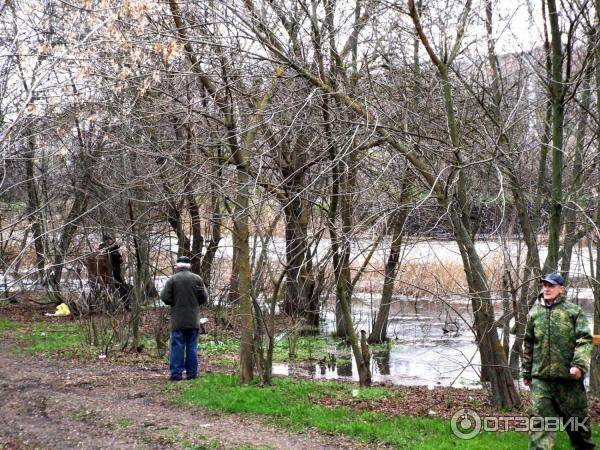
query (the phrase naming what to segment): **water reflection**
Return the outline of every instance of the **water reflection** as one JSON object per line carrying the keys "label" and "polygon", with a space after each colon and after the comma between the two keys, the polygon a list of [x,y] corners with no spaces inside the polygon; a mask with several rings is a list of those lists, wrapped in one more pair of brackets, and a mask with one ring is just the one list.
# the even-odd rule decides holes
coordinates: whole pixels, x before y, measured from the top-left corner
{"label": "water reflection", "polygon": [[340,377],[352,377],[353,369],[353,362],[354,362],[353,358],[347,357],[337,359],[337,364],[332,366],[335,371],[337,366],[337,375]]}
{"label": "water reflection", "polygon": [[[417,300],[399,297],[392,305],[388,329],[389,341],[387,347],[373,346],[370,364],[373,382],[395,384],[399,385],[456,386],[479,387],[479,358],[475,341],[467,323],[471,323],[470,304],[462,300],[454,301],[450,306],[423,299]],[[331,339],[327,356],[310,367],[289,367],[291,373],[316,379],[344,379],[358,381],[358,373],[355,360],[349,347],[337,346],[335,341]],[[353,303],[353,312],[357,329],[370,329],[372,313],[376,310],[376,305],[371,305],[369,299],[358,296]],[[336,326],[332,303],[326,310],[323,331],[324,335],[330,334]],[[282,364],[274,366],[274,373],[283,372],[287,365]]]}
{"label": "water reflection", "polygon": [[374,359],[376,365],[375,367],[381,375],[390,375],[390,350],[376,352],[372,354],[372,359]]}
{"label": "water reflection", "polygon": [[[439,302],[420,299],[398,298],[393,304],[389,322],[388,333],[390,339],[387,348],[373,347],[370,364],[373,382],[401,385],[451,386],[479,388],[480,360],[473,334],[471,330],[472,320],[469,302],[455,299],[450,303],[443,304]],[[345,379],[358,381],[358,374],[355,361],[349,348],[336,345],[333,338],[330,342],[330,355],[309,368],[295,367],[289,371],[301,376],[309,376],[316,379]],[[370,329],[372,313],[378,305],[371,305],[367,297],[363,298],[359,295],[353,303],[353,311],[358,329]],[[328,305],[323,332],[329,334],[334,330],[335,323],[332,305]],[[579,302],[591,319],[592,304],[579,296]],[[500,314],[501,306],[495,309]],[[280,367],[275,367],[276,374]]]}
{"label": "water reflection", "polygon": [[[479,358],[474,341],[464,340],[451,346],[445,344],[441,341],[431,345],[413,343],[393,344],[386,350],[378,350],[373,353],[370,362],[373,382],[400,385],[425,385],[431,387],[440,386],[479,387]],[[274,374],[282,374],[289,371],[289,375],[307,376],[312,378],[325,380],[342,379],[358,381],[358,375],[356,363],[350,352],[340,355],[338,349],[338,356],[334,359],[326,358],[308,367],[300,367],[284,364],[274,364]]]}

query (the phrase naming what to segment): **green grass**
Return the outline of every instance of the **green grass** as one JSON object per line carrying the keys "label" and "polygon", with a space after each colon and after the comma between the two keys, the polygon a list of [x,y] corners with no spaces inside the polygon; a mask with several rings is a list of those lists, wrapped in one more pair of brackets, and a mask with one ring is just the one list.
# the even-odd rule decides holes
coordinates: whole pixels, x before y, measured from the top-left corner
{"label": "green grass", "polygon": [[[327,353],[326,349],[332,346],[327,341],[327,336],[299,336],[296,345],[296,360],[322,359]],[[286,362],[290,360],[289,355],[289,339],[285,338],[277,341],[276,340],[273,357],[274,361],[282,362]]]}
{"label": "green grass", "polygon": [[81,338],[74,323],[40,323],[34,323],[29,331],[20,336],[26,343],[24,350],[34,353],[39,352],[51,352],[59,350],[76,348],[81,345]]}
{"label": "green grass", "polygon": [[238,340],[231,338],[216,342],[213,340],[201,340],[198,345],[210,356],[215,356],[224,353],[232,353],[239,354],[240,345]]}
{"label": "green grass", "polygon": [[226,338],[217,342],[212,339],[207,340],[201,339],[199,342],[199,347],[201,351],[206,353],[212,364],[217,364],[230,365],[235,364],[239,357],[239,351],[240,345],[239,341],[232,338]]}
{"label": "green grass", "polygon": [[7,334],[18,341],[23,344],[22,349],[27,352],[31,353],[44,352],[51,352],[68,349],[75,349],[81,346],[81,337],[78,331],[75,323],[53,322],[22,323],[4,319],[0,319],[0,334]]}
{"label": "green grass", "polygon": [[[207,354],[213,362],[225,362],[239,359],[239,339],[231,338],[225,338],[217,342],[213,340],[201,340],[199,343],[199,348]],[[295,361],[320,359],[327,355],[327,349],[332,346],[327,337],[321,336],[300,336],[297,341],[296,348],[296,356]],[[276,340],[274,351],[273,360],[276,362],[289,362],[289,340],[286,338]]]}
{"label": "green grass", "polygon": [[134,421],[132,420],[134,419],[127,418],[124,418],[117,420],[116,424],[122,427],[128,427],[132,425]]}
{"label": "green grass", "polygon": [[[292,430],[302,431],[308,428],[327,433],[344,435],[361,441],[382,443],[405,449],[499,449],[527,448],[527,434],[514,432],[498,433],[484,432],[470,440],[461,440],[453,436],[448,419],[397,417],[369,411],[356,411],[346,408],[333,408],[317,405],[312,401],[323,396],[346,397],[356,396],[357,386],[334,383],[306,381],[279,378],[274,380],[274,385],[269,387],[249,386],[240,386],[238,378],[219,374],[212,374],[199,378],[182,389],[179,398],[181,402],[230,413],[242,413],[265,417],[279,425]],[[358,389],[358,396],[375,399],[397,394],[384,388]],[[560,433],[556,449],[570,449],[565,433]],[[600,435],[594,430],[596,441],[600,441]]]}
{"label": "green grass", "polygon": [[23,326],[20,323],[0,318],[0,333],[10,332],[10,331],[19,329],[19,328]]}
{"label": "green grass", "polygon": [[0,201],[0,209],[21,209],[25,207],[25,203],[21,202],[15,202],[7,203],[9,202]]}

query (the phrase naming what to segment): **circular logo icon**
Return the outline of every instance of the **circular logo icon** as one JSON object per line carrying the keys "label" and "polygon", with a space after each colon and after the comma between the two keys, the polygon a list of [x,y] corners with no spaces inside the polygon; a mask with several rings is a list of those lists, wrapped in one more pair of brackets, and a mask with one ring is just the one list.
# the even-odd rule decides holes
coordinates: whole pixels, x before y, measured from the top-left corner
{"label": "circular logo icon", "polygon": [[452,416],[451,423],[451,428],[454,435],[460,439],[466,440],[471,439],[478,435],[481,430],[481,421],[479,416],[475,411],[468,409],[460,409]]}

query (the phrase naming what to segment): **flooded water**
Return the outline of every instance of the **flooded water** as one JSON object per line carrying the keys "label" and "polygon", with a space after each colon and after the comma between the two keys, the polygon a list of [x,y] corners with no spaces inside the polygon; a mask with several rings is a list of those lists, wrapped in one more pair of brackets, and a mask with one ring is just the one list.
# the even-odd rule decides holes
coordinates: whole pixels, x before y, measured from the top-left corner
{"label": "flooded water", "polygon": [[[469,302],[456,298],[447,298],[448,303],[423,299],[396,297],[391,309],[388,330],[390,341],[387,348],[374,350],[371,365],[373,381],[402,385],[451,386],[479,387],[480,360],[473,332],[469,329],[473,321]],[[331,356],[308,367],[298,367],[294,365],[278,364],[274,365],[274,373],[282,375],[295,374],[321,379],[349,379],[358,380],[356,365],[349,348],[338,348],[332,338],[329,351]],[[402,254],[402,263],[415,262],[437,266],[451,263],[462,264],[457,244],[453,241],[431,240],[405,242]],[[477,251],[484,261],[502,260],[502,252],[516,264],[522,264],[525,250],[522,243],[515,241],[480,240],[476,244]],[[357,293],[353,303],[353,315],[356,328],[370,332],[372,318],[378,307],[378,298],[371,300],[368,295]],[[594,253],[582,246],[573,249],[571,275],[583,277],[590,273]],[[591,288],[569,289],[569,298],[585,307],[591,322],[592,305],[590,301],[592,295]],[[352,255],[355,266],[362,264],[372,240],[355,240],[352,245]],[[331,334],[335,327],[334,302],[330,300],[324,313],[323,334]],[[268,252],[272,260],[280,260],[285,257],[285,242],[279,238],[268,243]],[[375,265],[385,263],[389,243],[383,242],[374,254],[371,263]],[[326,254],[330,245],[329,240],[322,240],[318,245],[315,252],[317,259]],[[230,245],[226,240],[221,251],[225,257],[229,255]],[[546,249],[540,246],[540,258],[545,259]],[[496,314],[501,315],[501,304],[496,304]]]}
{"label": "flooded water", "polygon": [[[446,304],[422,299],[418,301],[400,297],[393,303],[388,328],[389,343],[385,346],[374,346],[370,363],[373,382],[401,385],[445,386],[479,388],[480,359],[473,333],[469,327],[473,321],[468,302],[456,301]],[[330,338],[329,356],[309,367],[299,367],[292,364],[274,364],[274,373],[280,375],[296,375],[329,380],[337,379],[359,381],[356,365],[350,348],[344,346],[336,347],[334,339]],[[358,329],[370,330],[371,305],[359,299],[354,302],[353,309]],[[592,325],[593,301],[586,295],[592,293],[584,290],[572,290],[569,294],[570,299],[583,307]],[[335,326],[334,305],[329,304],[323,332],[331,334]]]}
{"label": "flooded water", "polygon": [[[424,385],[432,388],[436,386],[479,387],[479,377],[478,373],[479,359],[474,342],[469,339],[465,339],[461,342],[443,343],[439,341],[428,344],[423,343],[395,342],[390,344],[389,349],[374,351],[370,362],[373,382],[382,383],[400,385]],[[329,380],[342,379],[358,381],[358,376],[355,361],[349,349],[336,349],[344,354],[336,356],[331,356],[307,368],[290,366],[282,363],[274,364],[274,374],[310,376],[315,379],[325,379]]]}
{"label": "flooded water", "polygon": [[[392,305],[388,327],[389,344],[375,346],[372,351],[371,368],[373,381],[401,385],[456,386],[479,387],[479,357],[473,335],[459,315],[470,324],[471,316],[466,302],[455,301],[448,308],[436,302],[422,299],[416,302],[407,298],[397,298]],[[345,346],[337,347],[334,339],[330,338],[329,354],[324,360],[316,362],[312,367],[298,367],[286,364],[274,364],[274,374],[310,376],[315,379],[346,379],[358,381],[357,367],[350,348]],[[354,301],[353,310],[357,328],[371,331],[371,304],[359,299]],[[334,301],[328,304],[323,331],[326,335],[331,335],[335,328]]]}

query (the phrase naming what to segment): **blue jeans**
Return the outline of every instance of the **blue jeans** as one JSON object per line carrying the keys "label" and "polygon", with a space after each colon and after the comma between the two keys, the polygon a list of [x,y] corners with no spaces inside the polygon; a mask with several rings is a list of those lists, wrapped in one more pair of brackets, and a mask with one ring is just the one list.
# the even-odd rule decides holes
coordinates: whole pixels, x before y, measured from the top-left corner
{"label": "blue jeans", "polygon": [[170,374],[171,379],[177,380],[182,379],[183,370],[185,370],[187,379],[192,379],[197,377],[199,364],[197,350],[199,329],[187,329],[189,330],[171,331],[171,349],[169,362]]}

